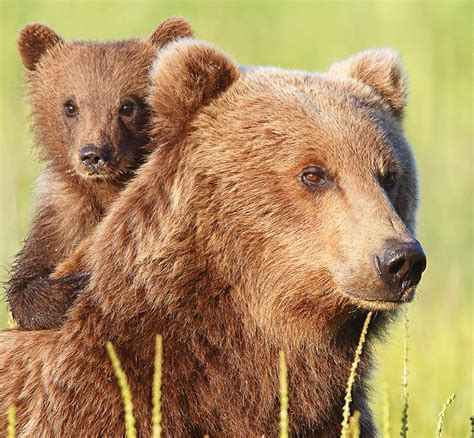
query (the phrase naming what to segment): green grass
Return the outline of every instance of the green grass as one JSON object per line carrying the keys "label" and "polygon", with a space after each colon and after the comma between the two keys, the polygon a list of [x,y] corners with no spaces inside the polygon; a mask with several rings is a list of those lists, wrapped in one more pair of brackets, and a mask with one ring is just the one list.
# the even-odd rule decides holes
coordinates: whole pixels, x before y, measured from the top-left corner
{"label": "green grass", "polygon": [[444,419],[445,416],[449,406],[452,404],[455,398],[455,394],[453,392],[447,399],[443,405],[439,415],[438,420],[436,431],[436,438],[440,438],[442,435],[442,431]]}
{"label": "green grass", "polygon": [[[345,402],[343,408],[342,407],[343,419],[341,425],[342,429],[341,434],[341,438],[348,438],[353,435],[349,422],[351,412],[350,411],[350,405],[352,401],[352,388],[355,380],[357,368],[360,361],[361,356],[367,333],[372,316],[372,312],[368,312],[367,316],[362,329],[350,371],[346,387]],[[357,424],[358,426],[358,419]]]}
{"label": "green grass", "polygon": [[152,438],[160,438],[162,433],[162,426],[161,422],[162,418],[161,404],[162,390],[162,376],[163,354],[163,343],[161,335],[156,335],[155,350],[154,371],[152,395]]}
{"label": "green grass", "polygon": [[16,407],[12,405],[8,407],[7,418],[8,416],[7,432],[7,438],[15,438],[16,436]]}
{"label": "green grass", "polygon": [[109,341],[106,345],[106,350],[113,367],[120,389],[122,397],[124,409],[125,435],[126,438],[136,438],[137,434],[135,426],[135,418],[133,412],[133,401],[131,392],[127,377],[123,369],[122,369],[120,360],[112,343]]}
{"label": "green grass", "polygon": [[403,310],[403,335],[404,341],[403,360],[402,389],[402,395],[403,403],[401,419],[401,425],[400,438],[407,438],[408,434],[408,409],[409,405],[408,401],[409,397],[408,386],[408,355],[409,333],[409,320],[408,309],[406,305]]}
{"label": "green grass", "polygon": [[283,351],[280,351],[279,356],[279,382],[280,404],[280,438],[288,438],[289,434],[288,404],[288,375],[285,354]]}
{"label": "green grass", "polygon": [[[268,64],[291,68],[324,70],[335,60],[369,47],[392,46],[401,52],[410,78],[410,100],[406,121],[406,131],[418,159],[422,193],[419,220],[419,238],[428,254],[428,268],[415,302],[410,310],[409,369],[409,437],[433,436],[440,411],[448,395],[456,392],[456,399],[447,411],[443,425],[443,437],[470,436],[469,416],[473,413],[472,362],[473,255],[472,234],[472,38],[471,31],[472,7],[470,2],[278,2],[272,1],[250,2],[137,2],[70,2],[22,1],[0,2],[0,121],[0,280],[6,280],[8,265],[19,248],[31,218],[32,184],[41,167],[34,160],[26,122],[27,108],[24,103],[22,71],[15,42],[17,32],[26,22],[37,21],[46,23],[67,38],[101,38],[110,39],[149,34],[164,17],[179,14],[192,20],[197,36],[215,43],[242,64]],[[383,382],[387,382],[392,436],[401,431],[403,350],[403,327],[397,324],[388,340],[378,347],[379,366],[373,381],[373,404],[377,419],[383,419]],[[3,304],[0,313],[0,326],[6,326],[7,315]]]}

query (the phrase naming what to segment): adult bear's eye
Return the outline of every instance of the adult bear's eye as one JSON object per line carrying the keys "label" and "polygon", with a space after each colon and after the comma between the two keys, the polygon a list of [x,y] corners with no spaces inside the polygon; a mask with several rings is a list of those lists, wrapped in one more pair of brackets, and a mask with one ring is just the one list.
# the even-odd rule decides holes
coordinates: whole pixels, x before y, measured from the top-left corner
{"label": "adult bear's eye", "polygon": [[318,166],[310,166],[304,170],[300,175],[300,179],[303,184],[308,187],[312,189],[316,189],[321,188],[328,184],[330,182],[330,178],[327,170],[322,167]]}
{"label": "adult bear's eye", "polygon": [[72,100],[68,100],[64,105],[65,112],[68,117],[75,117],[77,114],[77,107]]}

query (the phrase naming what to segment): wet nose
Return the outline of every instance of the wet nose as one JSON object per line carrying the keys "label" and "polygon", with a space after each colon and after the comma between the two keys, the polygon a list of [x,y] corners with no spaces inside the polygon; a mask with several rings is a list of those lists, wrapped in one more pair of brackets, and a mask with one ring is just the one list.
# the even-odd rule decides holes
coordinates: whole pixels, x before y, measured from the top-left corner
{"label": "wet nose", "polygon": [[425,255],[421,246],[418,241],[409,242],[391,241],[386,246],[380,257],[376,257],[376,262],[382,279],[387,286],[393,287],[398,291],[403,292],[411,287],[416,286],[421,279],[422,274],[425,269],[427,264]]}
{"label": "wet nose", "polygon": [[107,151],[103,148],[93,145],[86,145],[80,149],[79,153],[79,157],[83,165],[89,169],[93,171],[97,171],[106,164],[108,160],[108,156]]}

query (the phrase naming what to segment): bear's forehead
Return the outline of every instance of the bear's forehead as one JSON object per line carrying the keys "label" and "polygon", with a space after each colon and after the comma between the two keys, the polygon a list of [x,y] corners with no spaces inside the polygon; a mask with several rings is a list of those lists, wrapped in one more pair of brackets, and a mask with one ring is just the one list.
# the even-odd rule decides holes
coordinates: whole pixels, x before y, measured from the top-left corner
{"label": "bear's forehead", "polygon": [[68,75],[77,74],[76,80],[94,78],[98,80],[108,77],[123,77],[134,76],[139,80],[140,74],[147,75],[151,62],[156,54],[151,46],[141,41],[129,40],[131,41],[101,43],[95,42],[87,42],[67,43],[59,45],[49,52],[41,63],[38,73],[51,76],[58,75]]}
{"label": "bear's forehead", "polygon": [[277,162],[285,166],[299,166],[310,161],[335,166],[340,170],[347,164],[354,165],[355,157],[365,166],[369,164],[379,166],[396,158],[396,149],[406,145],[399,123],[382,103],[380,97],[355,81],[336,80],[320,73],[298,72],[264,68],[245,72],[229,95],[223,97],[225,108],[229,111],[223,112],[219,104],[205,111],[214,119],[223,118],[223,123],[219,123],[219,138],[231,138],[239,131],[239,137],[248,146],[235,145],[231,142],[223,142],[223,148],[232,150],[222,151],[223,154],[243,154],[248,156],[249,152],[258,150],[258,160],[262,162]]}
{"label": "bear's forehead", "polygon": [[298,107],[307,105],[322,113],[331,111],[335,114],[347,112],[364,117],[369,113],[387,113],[388,109],[379,95],[364,84],[350,78],[336,78],[324,73],[301,71],[284,70],[276,68],[260,68],[244,74],[243,84],[251,91],[257,94],[263,93],[267,98]]}
{"label": "bear's forehead", "polygon": [[105,43],[89,42],[67,43],[57,47],[46,55],[39,68],[32,78],[33,89],[40,91],[50,89],[53,83],[57,91],[67,93],[86,96],[95,93],[97,97],[104,95],[110,96],[115,94],[119,95],[129,92],[134,92],[144,96],[149,81],[148,76],[150,65],[155,55],[153,48],[144,42],[131,40],[126,42],[115,42]]}
{"label": "bear's forehead", "polygon": [[336,80],[323,74],[307,72],[296,72],[273,69],[263,69],[259,72],[247,74],[231,95],[235,102],[230,107],[244,116],[235,119],[248,130],[254,130],[263,135],[269,135],[280,140],[289,140],[296,135],[302,138],[317,140],[317,143],[330,143],[334,141],[349,143],[363,142],[384,143],[389,131],[397,131],[397,121],[383,103],[377,94],[369,90],[362,84],[358,84],[354,81]]}

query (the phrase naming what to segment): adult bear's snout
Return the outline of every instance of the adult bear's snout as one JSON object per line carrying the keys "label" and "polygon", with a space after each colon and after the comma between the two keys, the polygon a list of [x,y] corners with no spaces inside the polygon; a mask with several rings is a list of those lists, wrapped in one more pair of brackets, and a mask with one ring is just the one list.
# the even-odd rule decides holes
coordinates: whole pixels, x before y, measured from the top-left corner
{"label": "adult bear's snout", "polygon": [[418,241],[404,242],[396,240],[389,240],[386,244],[381,254],[375,257],[375,263],[381,278],[388,290],[392,290],[395,297],[401,297],[405,291],[417,285],[420,281],[427,264],[426,258],[423,249]]}

